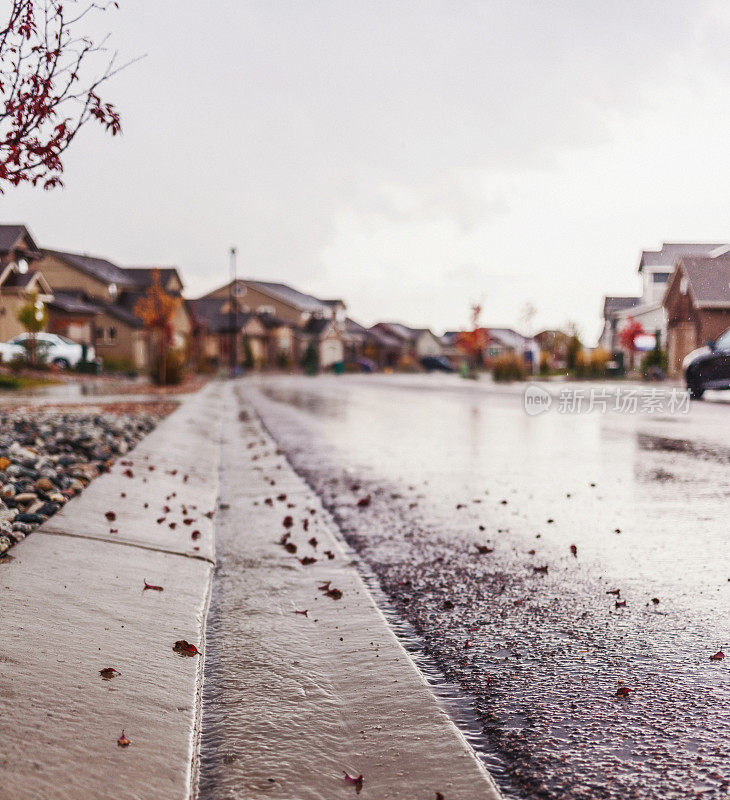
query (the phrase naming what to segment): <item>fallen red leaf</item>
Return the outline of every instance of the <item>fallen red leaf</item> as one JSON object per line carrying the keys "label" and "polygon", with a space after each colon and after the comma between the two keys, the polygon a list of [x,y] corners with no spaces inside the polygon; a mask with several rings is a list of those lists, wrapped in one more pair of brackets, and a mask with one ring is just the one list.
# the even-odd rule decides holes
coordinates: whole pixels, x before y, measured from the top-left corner
{"label": "fallen red leaf", "polygon": [[199,652],[195,645],[189,643],[185,640],[179,640],[173,645],[173,650],[177,652],[186,655],[193,656],[199,654]]}
{"label": "fallen red leaf", "polygon": [[611,595],[620,596],[620,589],[614,589],[612,590],[608,590],[607,589],[606,594]]}
{"label": "fallen red leaf", "polygon": [[316,562],[317,560],[316,558],[308,556],[304,556],[306,557],[299,558],[300,563],[305,566],[310,565]]}
{"label": "fallen red leaf", "polygon": [[132,743],[125,735],[124,729],[123,728],[121,735],[117,740],[118,746],[123,747],[127,747]]}
{"label": "fallen red leaf", "polygon": [[308,610],[295,610],[294,613],[306,616],[308,615]]}
{"label": "fallen red leaf", "polygon": [[283,526],[288,529],[292,527],[294,523],[293,518],[292,516],[288,515],[283,519]]}
{"label": "fallen red leaf", "polygon": [[146,590],[163,591],[163,587],[161,586],[150,584],[144,578],[144,586],[143,591]]}
{"label": "fallen red leaf", "polygon": [[570,550],[573,556],[576,557],[577,557],[577,546],[573,544],[571,545],[570,546]]}
{"label": "fallen red leaf", "polygon": [[542,566],[534,566],[532,570],[536,573],[547,574],[548,572],[548,567],[549,566],[546,565]]}
{"label": "fallen red leaf", "polygon": [[323,552],[327,557],[330,561],[331,560],[335,558],[335,554],[330,550],[327,550]]}
{"label": "fallen red leaf", "polygon": [[112,511],[107,511],[105,514],[106,519],[111,522],[115,520],[116,518],[116,513]]}
{"label": "fallen red leaf", "polygon": [[710,660],[715,661],[719,661],[724,659],[725,657],[724,653],[720,650],[714,654],[710,656]]}
{"label": "fallen red leaf", "polygon": [[[318,544],[318,540],[313,535],[308,541],[309,544],[314,548],[316,548]],[[306,519],[305,522],[307,521]]]}
{"label": "fallen red leaf", "polygon": [[286,542],[284,545],[285,549],[290,553],[296,553],[297,551],[297,545],[291,542]]}
{"label": "fallen red leaf", "polygon": [[117,675],[122,674],[119,671],[111,667],[107,667],[109,668],[104,668],[99,671],[100,676],[104,679],[109,680]]}
{"label": "fallen red leaf", "polygon": [[615,607],[618,608],[626,607],[627,605],[627,601],[625,600],[616,600],[615,603]]}
{"label": "fallen red leaf", "polygon": [[309,520],[308,518],[304,518],[302,521],[304,531],[308,531],[309,527]]}
{"label": "fallen red leaf", "polygon": [[286,500],[287,499],[287,495],[285,494],[281,494],[277,496],[277,500],[282,502]]}
{"label": "fallen red leaf", "polygon": [[621,697],[628,697],[632,690],[628,687],[624,686],[619,686],[616,692],[616,696]]}
{"label": "fallen red leaf", "polygon": [[174,529],[177,527],[177,523],[175,522],[170,522],[169,525],[170,529]]}
{"label": "fallen red leaf", "polygon": [[361,774],[356,777],[351,776],[346,772],[344,772],[344,778],[345,782],[354,785],[356,789],[357,793],[360,793],[363,785],[363,775]]}
{"label": "fallen red leaf", "polygon": [[477,550],[480,554],[487,554],[493,552],[494,548],[490,548],[486,545],[482,545],[478,544],[475,546]]}
{"label": "fallen red leaf", "polygon": [[201,535],[200,531],[196,530],[192,532],[191,537],[194,540],[199,539]]}
{"label": "fallen red leaf", "polygon": [[183,520],[183,523],[186,525],[190,525],[196,520],[193,518],[187,518]]}
{"label": "fallen red leaf", "polygon": [[369,506],[371,501],[371,495],[369,494],[357,500],[357,506],[361,508]]}
{"label": "fallen red leaf", "polygon": [[134,474],[132,470],[130,469],[125,469],[122,474],[127,477],[130,478],[134,478]]}
{"label": "fallen red leaf", "polygon": [[330,589],[331,581],[327,581],[318,586],[318,590],[321,591],[327,591]]}
{"label": "fallen red leaf", "polygon": [[331,588],[326,591],[325,594],[335,600],[340,600],[343,595],[342,591],[336,588]]}

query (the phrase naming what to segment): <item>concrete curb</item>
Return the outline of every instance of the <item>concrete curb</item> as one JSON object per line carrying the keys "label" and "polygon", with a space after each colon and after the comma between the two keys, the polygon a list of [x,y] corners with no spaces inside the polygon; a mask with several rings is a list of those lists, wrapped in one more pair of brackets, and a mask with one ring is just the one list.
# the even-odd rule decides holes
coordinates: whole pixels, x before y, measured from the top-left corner
{"label": "concrete curb", "polygon": [[[209,621],[209,647],[216,652],[216,668],[205,680],[222,684],[208,687],[203,748],[202,796],[310,800],[356,796],[355,788],[344,781],[344,771],[363,776],[362,796],[382,800],[433,800],[438,791],[448,800],[498,800],[500,795],[490,775],[443,708],[386,621],[336,533],[316,494],[293,469],[240,393],[238,423],[227,426],[222,458],[220,508],[217,520],[220,565]],[[297,553],[288,552],[276,542],[287,528]],[[334,599],[316,588],[329,582],[343,593]],[[302,556],[314,556],[317,562],[301,564]],[[290,527],[283,526],[284,517],[291,516]]]}
{"label": "concrete curb", "polygon": [[[101,476],[51,520],[13,548],[10,558],[0,566],[0,631],[0,683],[5,704],[0,720],[0,798],[44,800],[87,797],[102,800],[190,798],[195,792],[205,629],[215,551],[212,516],[217,496],[224,384],[213,383],[189,397],[107,475]],[[173,643],[182,638],[200,647],[201,656],[182,656],[173,651]],[[105,681],[98,672],[110,666],[120,675]],[[132,745],[124,748],[116,744],[123,728]],[[143,589],[145,580],[164,587],[163,592]],[[117,518],[108,522],[105,512],[113,511]]]}

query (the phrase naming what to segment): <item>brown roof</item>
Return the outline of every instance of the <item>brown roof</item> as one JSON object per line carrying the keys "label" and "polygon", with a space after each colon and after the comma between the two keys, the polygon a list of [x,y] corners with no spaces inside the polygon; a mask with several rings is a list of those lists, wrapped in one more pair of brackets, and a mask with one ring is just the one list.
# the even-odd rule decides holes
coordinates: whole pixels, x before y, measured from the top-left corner
{"label": "brown roof", "polygon": [[115,264],[103,258],[82,254],[68,253],[68,252],[44,249],[43,253],[57,258],[72,267],[102,282],[109,284],[114,283],[121,287],[128,285],[132,286],[136,285],[136,280]]}
{"label": "brown roof", "polygon": [[639,266],[639,272],[641,272],[644,266],[674,266],[677,259],[683,256],[707,256],[713,251],[724,246],[724,243],[663,243],[660,250],[652,251],[642,251]]}
{"label": "brown roof", "polygon": [[709,257],[681,257],[678,262],[678,267],[687,279],[690,293],[696,307],[705,307],[730,308],[730,254],[713,258]]}

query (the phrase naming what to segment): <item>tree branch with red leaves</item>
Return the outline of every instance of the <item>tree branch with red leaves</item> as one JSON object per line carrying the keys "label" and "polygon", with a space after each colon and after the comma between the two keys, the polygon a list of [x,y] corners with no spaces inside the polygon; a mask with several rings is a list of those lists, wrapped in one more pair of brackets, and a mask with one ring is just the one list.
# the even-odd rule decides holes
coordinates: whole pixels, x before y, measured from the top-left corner
{"label": "tree branch with red leaves", "polygon": [[28,183],[51,189],[62,185],[63,155],[82,127],[93,120],[115,136],[121,132],[120,116],[115,107],[100,97],[100,86],[126,65],[117,66],[117,54],[108,51],[108,36],[97,42],[83,34],[84,21],[92,14],[105,12],[119,4],[113,1],[61,0],[13,0],[7,23],[0,33],[0,193],[8,187]]}

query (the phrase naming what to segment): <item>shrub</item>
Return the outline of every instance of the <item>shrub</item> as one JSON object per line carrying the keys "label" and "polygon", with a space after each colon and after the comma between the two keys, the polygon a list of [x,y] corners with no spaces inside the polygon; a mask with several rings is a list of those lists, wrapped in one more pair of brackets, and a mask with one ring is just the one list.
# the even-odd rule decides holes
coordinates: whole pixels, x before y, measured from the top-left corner
{"label": "shrub", "polygon": [[659,370],[666,374],[668,367],[668,353],[664,350],[655,348],[644,355],[641,361],[640,369],[643,376],[646,377],[649,375],[650,371],[655,372]]}
{"label": "shrub", "polygon": [[585,378],[590,375],[591,363],[590,355],[582,349],[575,353],[574,358],[574,373],[576,378]]}
{"label": "shrub", "polygon": [[102,360],[103,366],[103,370],[107,372],[132,373],[136,371],[133,363],[130,359],[123,357],[103,356]]}
{"label": "shrub", "polygon": [[493,365],[492,372],[493,381],[502,382],[508,382],[514,380],[524,380],[526,373],[526,369],[524,361],[518,354],[510,353],[506,353],[496,358]]}
{"label": "shrub", "polygon": [[542,350],[540,353],[540,357],[539,370],[541,375],[545,375],[549,374],[552,368],[552,354],[548,351]]}
{"label": "shrub", "polygon": [[164,360],[164,375],[163,368],[162,359],[158,357],[151,372],[154,381],[161,385],[176,385],[181,383],[185,374],[185,356],[182,350],[177,349],[168,351]]}
{"label": "shrub", "polygon": [[315,375],[319,369],[319,354],[317,346],[314,340],[310,340],[307,346],[302,359],[302,365],[307,375]]}
{"label": "shrub", "polygon": [[598,347],[590,354],[590,372],[592,377],[600,378],[605,377],[608,362],[611,360],[611,354],[606,350],[604,348]]}

